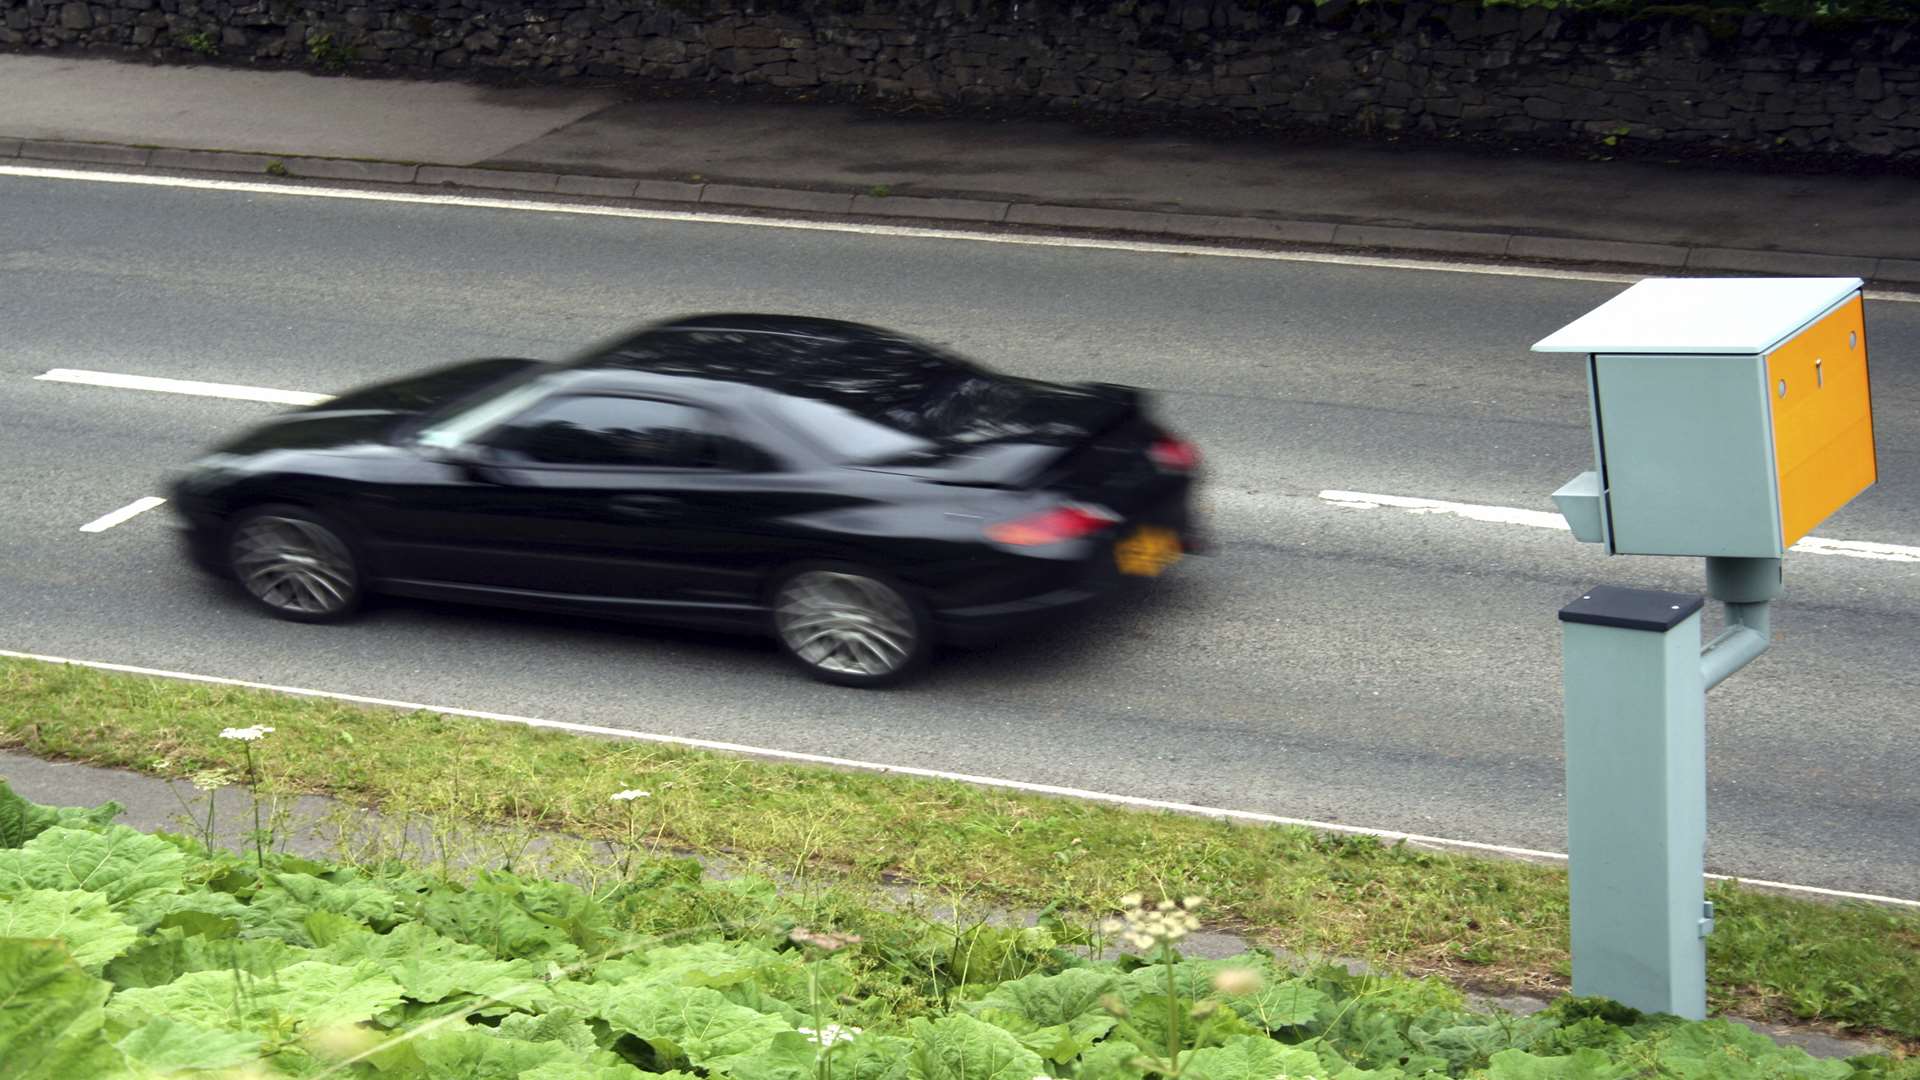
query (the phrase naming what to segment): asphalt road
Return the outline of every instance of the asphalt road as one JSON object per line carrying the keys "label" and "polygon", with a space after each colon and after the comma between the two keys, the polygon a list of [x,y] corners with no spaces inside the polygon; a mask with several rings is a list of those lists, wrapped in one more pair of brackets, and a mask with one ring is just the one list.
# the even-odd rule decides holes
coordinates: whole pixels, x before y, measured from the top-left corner
{"label": "asphalt road", "polygon": [[[1549,510],[1551,490],[1588,464],[1583,381],[1575,361],[1530,355],[1528,346],[1621,288],[1595,282],[833,233],[0,177],[0,565],[0,647],[863,758],[1536,848],[1564,849],[1557,607],[1597,582],[1700,590],[1697,561],[1605,557],[1563,532],[1329,503],[1330,488]],[[1217,556],[1186,562],[1146,596],[1045,637],[947,658],[913,688],[876,694],[808,682],[762,643],[410,603],[386,603],[350,627],[314,628],[269,620],[182,565],[162,509],[95,535],[78,526],[159,488],[163,471],[273,406],[34,381],[50,367],[82,368],[324,392],[427,364],[490,353],[553,357],[657,315],[716,309],[800,311],[906,328],[1007,369],[1040,377],[1131,382],[1160,390],[1166,415],[1208,454]],[[1773,651],[1710,696],[1710,870],[1920,898],[1919,563],[1794,554]],[[1920,305],[1869,304],[1882,483],[1817,531],[1820,536],[1920,546]]]}

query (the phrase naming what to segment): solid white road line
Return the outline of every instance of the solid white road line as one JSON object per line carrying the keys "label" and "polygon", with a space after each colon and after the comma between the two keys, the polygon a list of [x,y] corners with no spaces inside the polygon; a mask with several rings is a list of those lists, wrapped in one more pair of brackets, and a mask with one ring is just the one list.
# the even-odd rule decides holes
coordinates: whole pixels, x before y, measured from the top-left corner
{"label": "solid white road line", "polygon": [[[1446,514],[1479,521],[1565,531],[1571,529],[1558,513],[1507,507],[1460,503],[1411,497],[1339,490],[1324,490],[1318,493],[1320,499],[1339,507],[1367,510],[1391,507],[1417,514]],[[1920,547],[1865,541],[1857,541],[1808,536],[1791,547],[1790,551],[1809,554],[1832,555],[1884,561],[1920,563]]]}
{"label": "solid white road line", "polygon": [[[978,786],[1251,823],[1300,827],[1327,832],[1371,836],[1385,841],[1522,858],[1565,861],[1563,853],[1363,827],[1046,784],[685,737],[485,711],[419,703],[104,662],[75,659],[0,649],[1,657],[265,691],[409,711],[423,711],[570,732],[888,774],[954,781]],[[1719,874],[1706,874],[1707,878],[1790,892],[1857,900],[1920,909],[1918,900]]]}
{"label": "solid white road line", "polygon": [[[317,187],[294,182],[262,183],[30,166],[0,166],[1,176],[381,202],[404,203],[680,222],[699,222],[796,230],[955,240],[1027,246],[1095,249],[1142,253],[1190,255],[1407,270],[1631,284],[1645,275],[1308,252],[1292,252],[1190,244],[1111,240],[1081,237],[991,233],[957,228],[936,228],[764,217],[693,211],[671,211],[494,197],[365,190],[342,187]],[[1920,294],[1868,291],[1869,299],[1920,303]]]}
{"label": "solid white road line", "polygon": [[78,369],[55,368],[35,377],[36,380],[139,390],[303,406],[318,404],[331,399],[331,395],[318,394],[250,386],[115,373]]}
{"label": "solid white road line", "polygon": [[127,521],[140,514],[164,504],[166,499],[158,497],[143,497],[121,508],[81,526],[80,531],[88,533],[96,533],[103,532]]}

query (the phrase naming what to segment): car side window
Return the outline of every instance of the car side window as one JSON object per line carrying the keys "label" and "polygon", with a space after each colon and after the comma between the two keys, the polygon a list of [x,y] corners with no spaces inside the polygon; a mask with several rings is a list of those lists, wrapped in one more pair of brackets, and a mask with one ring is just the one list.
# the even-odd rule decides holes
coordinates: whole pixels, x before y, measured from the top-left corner
{"label": "car side window", "polygon": [[603,395],[575,395],[544,402],[492,432],[484,441],[510,461],[544,465],[663,468],[712,468],[724,466],[712,416],[700,408],[653,399]]}

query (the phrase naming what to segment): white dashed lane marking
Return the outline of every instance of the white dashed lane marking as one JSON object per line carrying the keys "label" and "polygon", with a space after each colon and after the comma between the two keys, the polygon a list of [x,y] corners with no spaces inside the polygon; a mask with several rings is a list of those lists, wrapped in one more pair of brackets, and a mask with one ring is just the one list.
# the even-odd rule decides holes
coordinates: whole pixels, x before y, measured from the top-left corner
{"label": "white dashed lane marking", "polygon": [[148,496],[138,500],[81,526],[80,531],[87,533],[96,533],[103,532],[127,521],[147,511],[164,504],[167,500],[163,498]]}
{"label": "white dashed lane marking", "polygon": [[299,406],[309,406],[329,400],[331,395],[318,394],[242,385],[156,377],[78,369],[55,368],[35,377],[35,380],[157,392],[263,402]]}
{"label": "white dashed lane marking", "polygon": [[[1414,497],[1338,490],[1324,490],[1318,493],[1320,499],[1334,506],[1363,510],[1390,508],[1416,514],[1449,515],[1482,522],[1566,531],[1570,528],[1560,515],[1553,512],[1510,507],[1451,502]],[[1807,536],[1789,550],[1800,553],[1842,556],[1871,560],[1920,563],[1920,547],[1869,541],[1846,540]]]}

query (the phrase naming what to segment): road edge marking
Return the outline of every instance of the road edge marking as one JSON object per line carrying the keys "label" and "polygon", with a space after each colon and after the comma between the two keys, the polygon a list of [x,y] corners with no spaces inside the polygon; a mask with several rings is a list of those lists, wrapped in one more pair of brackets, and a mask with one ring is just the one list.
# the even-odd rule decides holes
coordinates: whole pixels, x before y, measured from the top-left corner
{"label": "road edge marking", "polygon": [[[694,211],[663,210],[585,203],[556,203],[530,199],[313,186],[299,183],[222,180],[35,166],[0,165],[1,176],[336,199],[509,210],[678,222],[707,223],[882,236],[959,240],[1025,246],[1106,250],[1136,253],[1190,255],[1373,268],[1624,284],[1640,280],[1645,274],[1449,262],[1441,260],[1228,247],[1196,243],[1114,240],[1079,236],[984,232],[970,229],[905,226]],[[1870,298],[1897,301],[1920,300],[1900,293],[1880,297],[1869,293]]]}
{"label": "road edge marking", "polygon": [[[1351,825],[1062,786],[848,758],[487,711],[428,704],[99,661],[95,661],[0,649],[1,657],[256,690],[409,711],[420,711],[547,729],[884,774],[953,781],[976,786],[1246,823],[1297,827],[1438,848],[1490,854],[1526,860],[1566,862],[1564,853]],[[1781,891],[1920,909],[1919,900],[1708,872],[1707,879]]]}
{"label": "road edge marking", "polygon": [[[1188,214],[1023,202],[1010,199],[930,199],[973,206],[976,212],[959,215],[961,220],[1076,228],[1130,229],[1130,225],[1072,221],[1074,215],[1117,215],[1140,222],[1140,231],[1178,236],[1198,249],[1193,253],[1231,256],[1248,252],[1268,257],[1393,268],[1623,282],[1692,265],[1695,253],[1725,253],[1676,243],[1572,238],[1541,239],[1518,231],[1479,232],[1441,226],[1371,228],[1317,221],[1200,214],[1213,227],[1186,231],[1176,227]],[[422,187],[449,186],[472,190],[519,191],[708,205],[711,189],[724,189],[729,196],[716,203],[773,209],[805,209],[794,200],[821,202],[821,213],[923,219],[922,199],[910,196],[888,199],[787,188],[645,180],[494,168],[418,165],[282,153],[296,180],[259,185],[264,190],[298,189],[302,180],[345,180]],[[148,156],[193,157],[187,170],[257,174],[269,154],[167,149],[149,154],[143,149],[126,166],[166,168]],[[1230,247],[1261,242],[1397,248],[1426,253],[1428,259]],[[1540,259],[1642,267],[1638,273],[1565,270],[1528,259],[1521,246],[1559,248]],[[1778,273],[1797,273],[1802,267],[1780,260],[1852,258],[1807,252],[1739,251],[1748,261],[1773,262]],[[1461,262],[1461,238],[1502,242],[1495,256],[1513,260],[1512,264]],[[1920,303],[1920,290],[1897,280],[1867,291],[1868,299]],[[1023,239],[948,226],[920,230],[923,235],[1018,243]],[[818,227],[822,219],[737,218],[733,223],[795,228]],[[86,170],[12,165],[0,166],[0,175],[35,175]],[[21,159],[100,164],[90,158],[64,159],[57,155],[35,154]],[[1054,221],[1015,222],[1014,210],[1036,211]],[[1859,256],[1875,270],[1862,276],[1877,278],[1882,257]],[[1372,244],[1339,237],[1358,229],[1373,239]],[[701,210],[685,216],[716,221],[721,215]],[[1649,257],[1639,263],[1621,254],[1631,248]],[[98,178],[156,174],[93,173]],[[555,187],[527,181],[555,176]],[[1420,237],[1447,238],[1448,242],[1419,244]],[[1086,246],[1122,248],[1126,244],[1095,242]],[[158,179],[190,182],[196,178],[166,175]],[[1382,238],[1387,231],[1403,242],[1393,243]],[[841,222],[864,232],[859,223]],[[829,206],[845,198],[847,206]]]}

